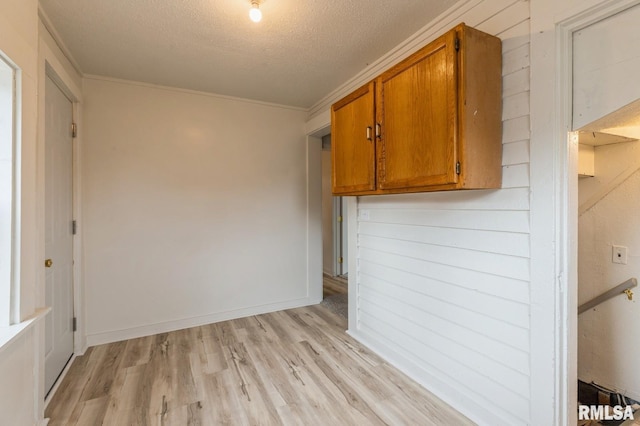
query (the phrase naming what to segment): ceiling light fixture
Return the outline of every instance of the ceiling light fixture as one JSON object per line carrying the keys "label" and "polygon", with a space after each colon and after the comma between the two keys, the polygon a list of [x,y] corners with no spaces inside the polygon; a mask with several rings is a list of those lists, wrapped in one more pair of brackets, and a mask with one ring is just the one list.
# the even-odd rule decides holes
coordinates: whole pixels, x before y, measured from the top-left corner
{"label": "ceiling light fixture", "polygon": [[251,0],[251,4],[252,6],[249,12],[249,16],[252,21],[256,23],[261,21],[262,17],[262,13],[259,8],[260,2],[259,0]]}

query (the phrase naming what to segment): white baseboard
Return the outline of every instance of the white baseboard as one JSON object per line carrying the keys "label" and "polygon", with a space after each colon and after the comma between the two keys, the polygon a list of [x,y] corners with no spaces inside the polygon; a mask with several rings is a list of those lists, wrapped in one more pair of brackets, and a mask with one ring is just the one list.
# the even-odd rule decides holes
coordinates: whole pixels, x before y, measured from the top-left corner
{"label": "white baseboard", "polygon": [[136,327],[98,333],[90,334],[86,336],[87,347],[142,337],[204,325],[229,320],[250,316],[317,304],[323,300],[321,298],[317,300],[309,298],[302,298],[293,300],[221,312],[212,313],[207,315],[176,320]]}
{"label": "white baseboard", "polygon": [[456,410],[479,425],[495,426],[509,424],[508,422],[489,411],[480,404],[464,395],[445,382],[434,376],[409,358],[403,355],[375,337],[361,330],[348,329],[347,334],[366,346],[390,364],[402,372]]}

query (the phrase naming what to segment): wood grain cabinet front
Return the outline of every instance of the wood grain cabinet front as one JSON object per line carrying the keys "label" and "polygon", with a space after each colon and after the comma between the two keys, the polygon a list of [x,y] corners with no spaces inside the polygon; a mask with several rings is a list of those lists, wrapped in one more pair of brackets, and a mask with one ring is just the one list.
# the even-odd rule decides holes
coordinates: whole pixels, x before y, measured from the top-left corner
{"label": "wood grain cabinet front", "polygon": [[500,188],[501,183],[501,117],[502,113],[501,92],[501,43],[498,38],[460,24],[387,71],[370,83],[332,105],[333,192],[337,195],[359,195],[467,189]]}
{"label": "wood grain cabinet front", "polygon": [[374,131],[374,93],[375,83],[372,82],[354,92],[332,106],[332,177],[333,192],[346,194],[355,192],[372,191],[376,189],[375,170],[376,165]]}

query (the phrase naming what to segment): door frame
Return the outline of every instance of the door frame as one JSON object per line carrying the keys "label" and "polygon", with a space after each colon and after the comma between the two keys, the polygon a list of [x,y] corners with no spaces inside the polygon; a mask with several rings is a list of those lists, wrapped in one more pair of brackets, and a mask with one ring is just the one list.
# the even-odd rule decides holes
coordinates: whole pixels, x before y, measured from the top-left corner
{"label": "door frame", "polygon": [[[77,320],[77,327],[74,333],[74,354],[51,391],[46,401],[44,399],[44,380],[39,390],[38,401],[45,401],[45,406],[54,394],[61,381],[75,357],[84,353],[86,349],[84,319],[82,268],[82,233],[80,161],[81,155],[81,142],[83,133],[82,118],[82,88],[75,82],[82,76],[75,70],[70,70],[62,63],[61,52],[54,52],[40,35],[38,62],[38,85],[39,89],[38,104],[38,123],[36,153],[36,220],[39,226],[36,258],[45,260],[45,175],[44,171],[45,163],[45,101],[44,92],[46,77],[50,77],[71,101],[73,118],[78,127],[77,137],[73,139],[72,191],[73,203],[72,211],[74,219],[78,222],[77,232],[73,240],[73,295],[74,315]],[[45,306],[45,272],[44,267],[39,267],[36,272],[37,282],[36,306]],[[44,379],[44,351],[39,356],[38,369]],[[37,265],[42,266],[42,262],[38,261]],[[71,75],[75,71],[77,78]]]}
{"label": "door frame", "polygon": [[[333,269],[335,276],[340,276],[347,273],[347,267],[348,251],[347,246],[348,236],[346,231],[347,227],[347,222],[346,199],[342,196],[332,196],[333,202],[332,201],[333,216],[332,222],[333,230],[333,248],[334,256],[333,263],[334,267]],[[342,256],[342,263],[340,263],[338,259]],[[341,220],[337,219],[341,216]]]}

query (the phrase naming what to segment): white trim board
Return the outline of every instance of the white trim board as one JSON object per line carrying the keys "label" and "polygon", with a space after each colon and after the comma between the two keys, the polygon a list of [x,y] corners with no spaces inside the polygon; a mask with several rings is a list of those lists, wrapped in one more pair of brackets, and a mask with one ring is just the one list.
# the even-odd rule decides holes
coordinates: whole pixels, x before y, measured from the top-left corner
{"label": "white trim board", "polygon": [[307,298],[296,299],[287,301],[214,313],[206,315],[129,328],[117,330],[101,332],[87,335],[87,343],[88,347],[120,341],[143,337],[219,322],[284,310],[318,304],[322,301],[322,297],[318,298],[307,297]]}

